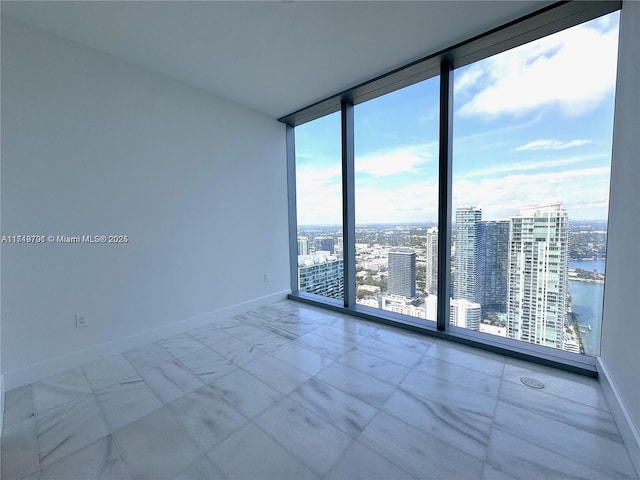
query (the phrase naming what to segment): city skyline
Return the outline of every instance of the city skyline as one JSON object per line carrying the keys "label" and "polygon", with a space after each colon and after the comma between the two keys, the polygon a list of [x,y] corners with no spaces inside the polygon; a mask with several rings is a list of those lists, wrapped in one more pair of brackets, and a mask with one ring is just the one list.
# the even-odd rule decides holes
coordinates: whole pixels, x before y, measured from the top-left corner
{"label": "city skyline", "polygon": [[[453,243],[450,315],[451,325],[530,342],[577,353],[585,353],[586,348],[581,336],[588,324],[579,324],[569,294],[569,279],[602,282],[599,274],[578,269],[569,271],[569,218],[561,203],[525,208],[507,220],[484,220],[480,209],[473,207],[461,207],[456,210],[456,220],[459,225]],[[368,242],[356,244],[357,303],[427,320],[435,320],[438,293],[432,289],[437,273],[437,226],[425,230],[417,229],[410,235],[395,236],[395,229],[375,233],[375,228],[366,232]],[[335,288],[323,289],[318,281],[303,286],[302,277],[309,278],[310,255],[300,255],[300,289],[337,298]],[[323,270],[342,258],[325,251],[315,252],[323,257],[314,271]],[[331,234],[321,230],[312,234],[315,245],[322,245]],[[333,268],[330,282],[342,289],[342,280],[337,270]],[[598,346],[590,340],[589,353],[597,353]],[[593,227],[588,226],[580,235],[589,235]],[[392,239],[392,245],[386,244],[385,238]],[[599,330],[599,316],[594,319]],[[583,312],[584,305],[575,304]],[[298,236],[299,243],[307,237]]]}

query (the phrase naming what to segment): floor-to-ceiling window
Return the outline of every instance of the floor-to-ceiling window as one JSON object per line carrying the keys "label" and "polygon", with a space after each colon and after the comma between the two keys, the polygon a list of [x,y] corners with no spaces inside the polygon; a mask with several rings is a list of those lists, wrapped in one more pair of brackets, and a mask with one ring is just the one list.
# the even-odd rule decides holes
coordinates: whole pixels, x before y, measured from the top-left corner
{"label": "floor-to-ceiling window", "polygon": [[439,89],[438,76],[354,106],[355,179],[355,240],[356,300],[358,304],[432,321],[436,321],[438,183],[438,135]]}
{"label": "floor-to-ceiling window", "polygon": [[[523,27],[508,25],[502,38],[496,31],[408,67],[412,80],[394,88],[397,78],[382,86],[378,77],[370,89],[361,86],[322,105],[331,115],[308,113],[314,120],[297,123],[295,114],[283,120],[295,127],[299,291],[341,299],[347,309],[434,329],[456,331],[474,331],[475,339],[503,337],[508,349],[519,342],[576,354],[599,354],[614,102],[617,56],[618,16],[616,3],[602,2],[593,7],[575,7],[559,16],[566,25],[549,34],[548,24],[527,18]],[[339,262],[343,283],[332,292],[305,282],[299,271],[304,262]],[[325,259],[313,259],[315,252],[329,252]],[[355,224],[354,236],[348,230],[350,220]],[[548,22],[550,9],[541,13]]]}
{"label": "floor-to-ceiling window", "polygon": [[453,281],[450,324],[575,353],[599,354],[613,121],[614,94],[617,62],[618,11],[462,67],[454,72],[452,189],[453,253]]}
{"label": "floor-to-ceiling window", "polygon": [[342,299],[344,295],[344,266],[342,244],[341,137],[340,114],[338,112],[307,123],[297,128],[295,134],[295,144],[297,216],[297,241],[298,289],[302,291],[336,299]]}

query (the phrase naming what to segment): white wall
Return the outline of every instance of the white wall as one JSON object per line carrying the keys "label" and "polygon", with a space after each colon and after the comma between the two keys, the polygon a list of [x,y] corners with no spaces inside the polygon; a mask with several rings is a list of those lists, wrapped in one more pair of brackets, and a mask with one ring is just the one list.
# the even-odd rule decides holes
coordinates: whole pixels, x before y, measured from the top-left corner
{"label": "white wall", "polygon": [[[277,121],[146,70],[8,18],[2,18],[2,235],[129,235],[127,245],[53,244],[40,245],[2,244],[2,365],[8,389],[31,380],[36,365],[77,352],[92,352],[92,348],[196,316],[276,294],[282,296],[289,286],[288,269],[285,129]],[[88,314],[89,327],[75,329],[74,313]]]}
{"label": "white wall", "polygon": [[[0,434],[3,429],[4,407],[4,400],[5,392],[4,379],[2,367],[2,310],[0,306]],[[1,141],[0,144],[0,225],[1,223],[1,197],[2,199],[1,190],[1,174],[2,154]],[[1,260],[2,256],[2,252],[0,247],[0,305],[1,307],[2,289]],[[1,64],[0,66],[0,93],[1,91]],[[1,110],[0,113],[0,132],[2,123],[1,118]],[[0,472],[2,471],[1,466],[1,455],[0,458]],[[1,235],[1,228],[0,233]]]}
{"label": "white wall", "polygon": [[601,361],[608,372],[611,381],[617,389],[629,417],[636,430],[640,429],[640,241],[640,141],[640,54],[640,2],[627,0],[623,5],[621,16],[618,74],[615,111],[606,274],[601,355]]}

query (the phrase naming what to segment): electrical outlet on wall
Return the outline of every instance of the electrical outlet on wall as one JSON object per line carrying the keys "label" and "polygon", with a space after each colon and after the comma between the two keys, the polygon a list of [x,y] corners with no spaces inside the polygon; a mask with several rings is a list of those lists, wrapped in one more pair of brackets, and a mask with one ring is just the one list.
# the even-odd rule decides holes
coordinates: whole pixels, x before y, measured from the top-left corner
{"label": "electrical outlet on wall", "polygon": [[86,314],[76,314],[75,316],[76,324],[76,328],[80,328],[88,326],[88,319]]}

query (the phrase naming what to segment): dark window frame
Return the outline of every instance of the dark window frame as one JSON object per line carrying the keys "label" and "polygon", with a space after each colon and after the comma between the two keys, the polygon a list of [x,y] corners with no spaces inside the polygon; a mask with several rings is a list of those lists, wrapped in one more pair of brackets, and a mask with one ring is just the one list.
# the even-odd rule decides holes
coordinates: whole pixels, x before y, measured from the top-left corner
{"label": "dark window frame", "polygon": [[[450,285],[451,210],[452,166],[453,70],[621,9],[621,1],[565,1],[555,3],[516,20],[428,56],[278,119],[286,125],[291,294],[289,298],[316,305],[381,323],[480,348],[504,355],[534,362],[589,376],[596,377],[595,357],[566,352],[506,338],[492,336],[449,325]],[[438,264],[438,300],[436,325],[432,326],[412,317],[358,305],[355,296],[355,245],[354,128],[353,106],[428,79],[440,75],[439,151]],[[298,291],[297,282],[297,229],[295,155],[295,127],[341,110],[344,276],[344,301]]]}

